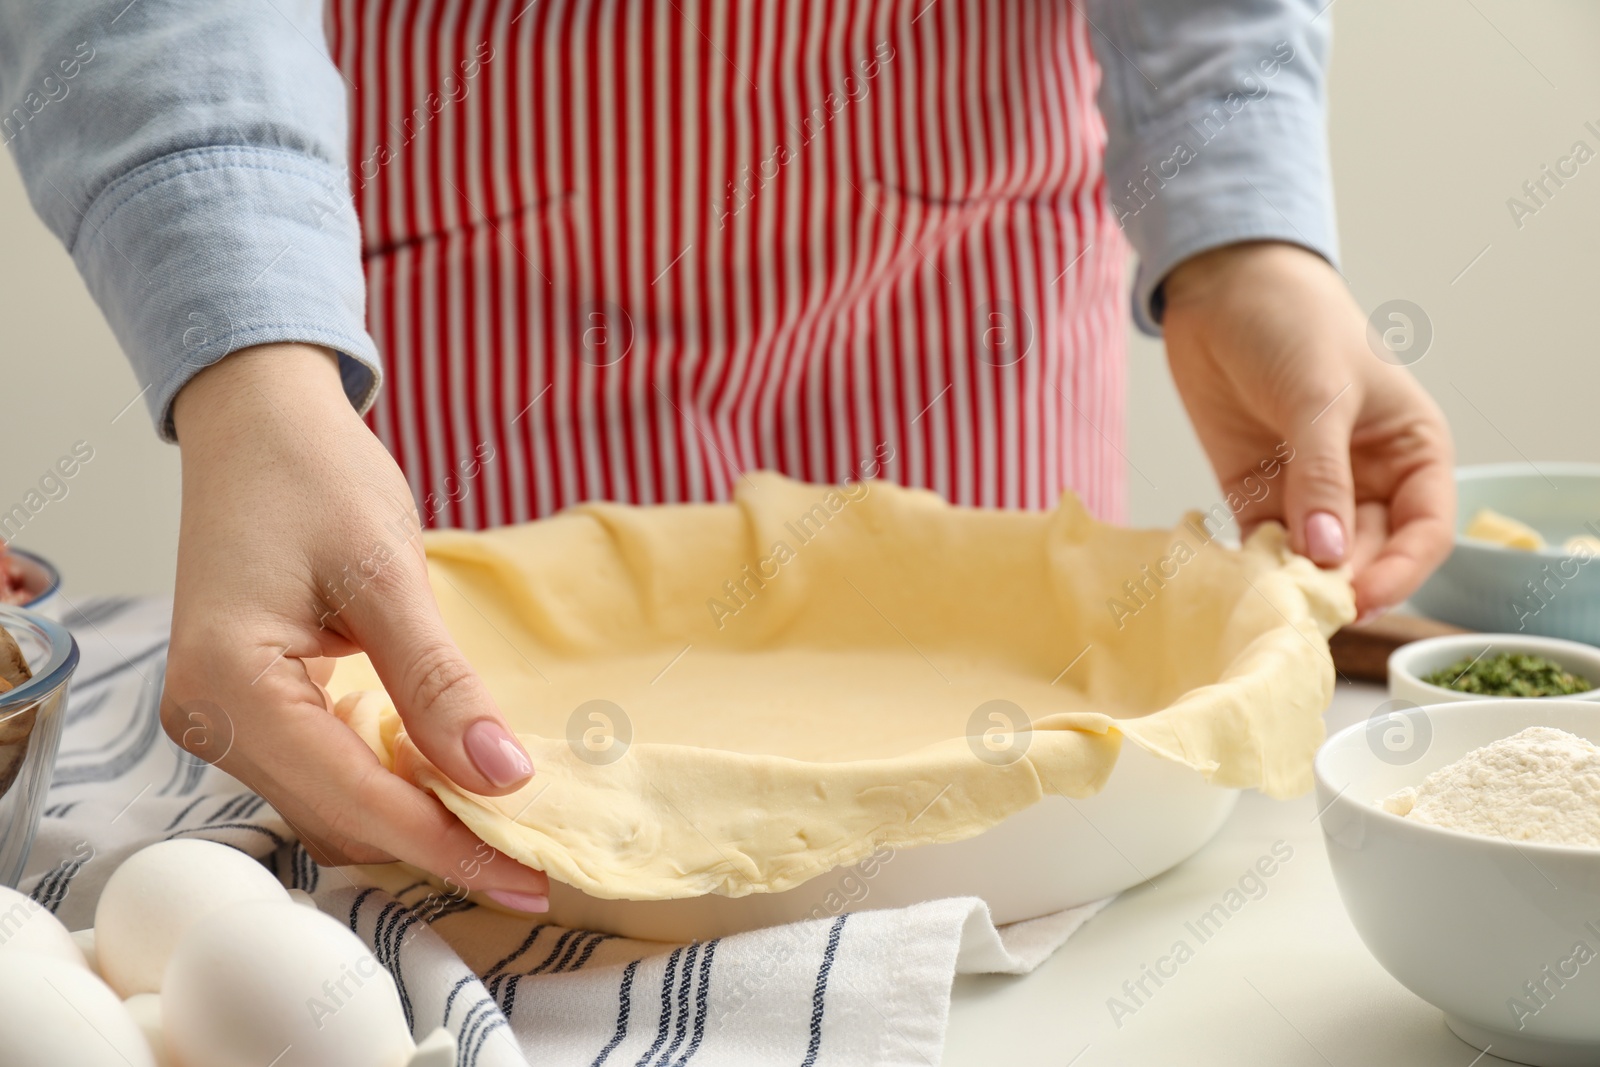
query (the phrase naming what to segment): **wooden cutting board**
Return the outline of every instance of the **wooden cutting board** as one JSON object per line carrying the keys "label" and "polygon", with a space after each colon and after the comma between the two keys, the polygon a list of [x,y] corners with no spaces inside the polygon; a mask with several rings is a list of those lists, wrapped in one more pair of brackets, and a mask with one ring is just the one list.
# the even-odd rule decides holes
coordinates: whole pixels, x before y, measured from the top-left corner
{"label": "wooden cutting board", "polygon": [[1391,613],[1360,625],[1347,626],[1334,634],[1329,640],[1330,650],[1336,669],[1344,678],[1387,684],[1387,660],[1390,653],[1403,644],[1428,637],[1469,632],[1465,629],[1419,616]]}

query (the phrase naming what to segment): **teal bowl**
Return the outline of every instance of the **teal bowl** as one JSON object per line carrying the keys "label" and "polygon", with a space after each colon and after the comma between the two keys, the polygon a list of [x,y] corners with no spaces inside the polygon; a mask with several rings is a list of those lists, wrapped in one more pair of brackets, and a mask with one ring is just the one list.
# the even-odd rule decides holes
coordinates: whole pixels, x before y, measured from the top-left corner
{"label": "teal bowl", "polygon": [[[1600,464],[1543,462],[1536,464],[1499,464],[1458,468],[1456,475],[1459,502],[1458,529],[1451,555],[1411,599],[1412,607],[1433,618],[1481,632],[1542,635],[1600,645],[1600,556],[1563,549],[1562,544],[1573,535],[1600,537]],[[1536,551],[1514,549],[1466,538],[1460,532],[1481,508],[1489,508],[1538,529],[1549,545]]]}

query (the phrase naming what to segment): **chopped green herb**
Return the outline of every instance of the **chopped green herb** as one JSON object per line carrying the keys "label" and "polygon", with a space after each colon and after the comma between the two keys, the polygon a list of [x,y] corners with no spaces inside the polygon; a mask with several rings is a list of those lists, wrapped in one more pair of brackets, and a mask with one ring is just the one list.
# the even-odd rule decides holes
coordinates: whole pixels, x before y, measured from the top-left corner
{"label": "chopped green herb", "polygon": [[1587,691],[1595,687],[1589,680],[1572,673],[1545,657],[1522,653],[1506,652],[1495,656],[1478,659],[1466,659],[1424,677],[1423,682],[1461,692],[1494,696],[1537,697],[1568,695]]}

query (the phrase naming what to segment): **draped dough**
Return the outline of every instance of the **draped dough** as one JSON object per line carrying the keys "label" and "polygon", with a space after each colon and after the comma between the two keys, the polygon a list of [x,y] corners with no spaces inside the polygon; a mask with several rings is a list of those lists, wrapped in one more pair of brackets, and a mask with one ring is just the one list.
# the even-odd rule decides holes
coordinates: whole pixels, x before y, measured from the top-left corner
{"label": "draped dough", "polygon": [[874,482],[828,488],[752,473],[729,504],[655,506],[585,504],[539,522],[480,533],[434,532],[425,538],[431,574],[446,622],[532,755],[538,774],[518,793],[494,799],[471,794],[449,782],[415,749],[364,656],[342,660],[330,687],[338,712],[394,771],[432,792],[484,840],[508,855],[598,897],[644,899],[782,891],[875,851],[971,837],[1050,793],[1086,798],[1105,784],[1124,738],[1226,787],[1255,787],[1277,797],[1306,791],[1334,676],[1325,638],[1354,615],[1348,580],[1289,552],[1282,527],[1262,526],[1240,550],[1213,541],[1197,513],[1171,531],[1131,531],[1096,522],[1070,494],[1049,514],[954,508],[930,493]]}

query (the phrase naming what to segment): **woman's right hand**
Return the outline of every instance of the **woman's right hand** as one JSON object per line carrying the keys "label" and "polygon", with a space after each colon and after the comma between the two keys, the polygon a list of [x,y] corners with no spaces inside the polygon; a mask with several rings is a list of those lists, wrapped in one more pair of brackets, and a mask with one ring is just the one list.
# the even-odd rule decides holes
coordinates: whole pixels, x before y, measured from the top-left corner
{"label": "woman's right hand", "polygon": [[194,756],[216,764],[269,800],[323,865],[404,860],[461,887],[481,890],[517,911],[544,911],[548,878],[485,845],[433,797],[386,770],[363,741],[332,714],[308,660],[366,652],[417,746],[442,772],[468,791],[491,796],[514,792],[534,772],[531,762],[442,622],[428,581],[416,508],[402,472],[348,403],[331,352],[304,345],[264,345],[234,353],[196,376],[178,395],[173,414],[182,450],[182,516],[173,625],[161,714],[168,734]]}

